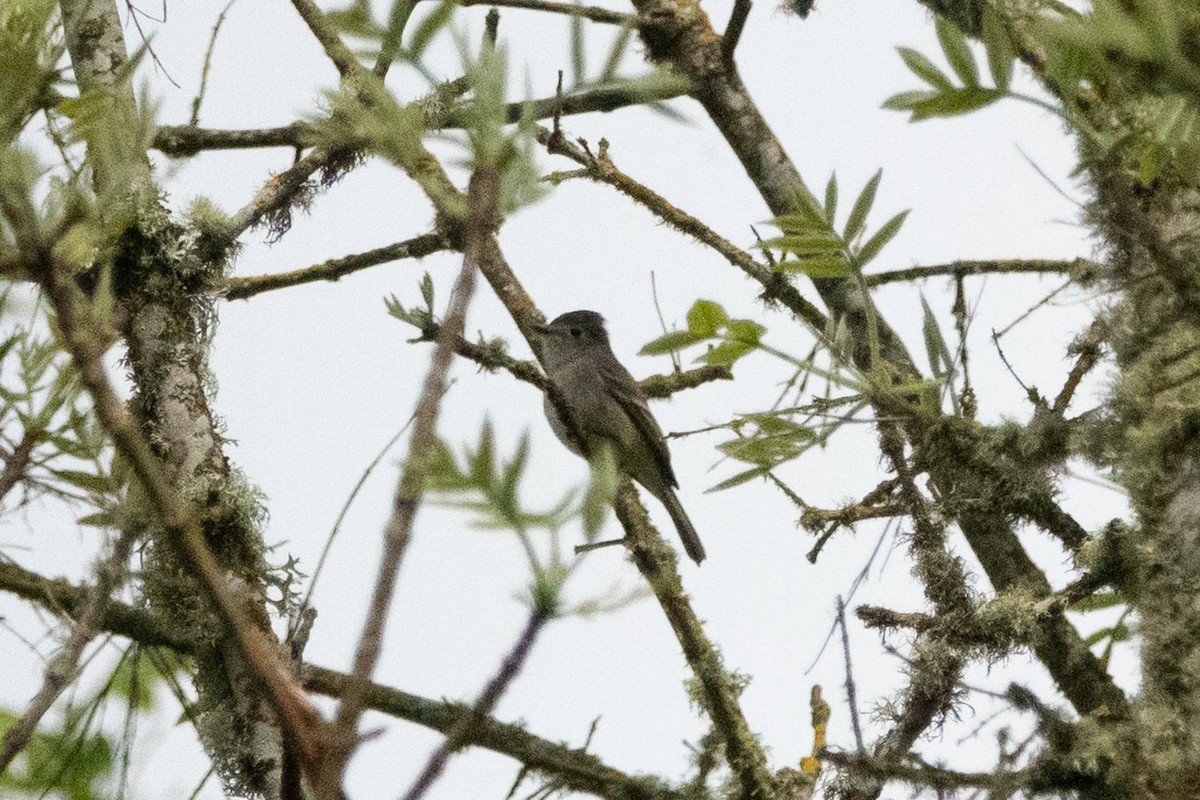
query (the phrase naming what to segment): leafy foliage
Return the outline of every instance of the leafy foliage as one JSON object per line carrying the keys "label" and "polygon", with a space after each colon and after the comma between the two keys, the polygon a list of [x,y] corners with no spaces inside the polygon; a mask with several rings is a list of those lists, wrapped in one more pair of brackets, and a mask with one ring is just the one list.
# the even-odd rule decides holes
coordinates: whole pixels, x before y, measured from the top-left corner
{"label": "leafy foliage", "polygon": [[697,300],[687,314],[687,330],[670,332],[644,345],[639,352],[643,355],[658,355],[672,353],[702,342],[716,342],[698,360],[713,366],[730,366],[759,347],[765,327],[751,320],[730,319],[724,308],[713,300]]}
{"label": "leafy foliage", "polygon": [[[1047,69],[1057,83],[1069,90],[1064,95],[1075,100],[1069,109],[1079,130],[1105,153],[1119,145],[1131,145],[1133,166],[1143,186],[1172,173],[1191,183],[1200,171],[1200,60],[1196,53],[1197,7],[1188,0],[1173,0],[1128,4],[1112,0],[1095,0],[1089,13],[1046,18],[1039,29],[1050,46],[1047,53]],[[1086,109],[1095,101],[1098,92],[1113,96],[1128,90],[1142,95],[1134,108],[1127,103],[1112,104],[1122,120],[1116,130],[1101,130],[1087,120]]]}
{"label": "leafy foliage", "polygon": [[[0,344],[0,431],[11,448],[5,462],[18,470],[25,502],[44,494],[83,504],[92,511],[80,520],[83,524],[116,526],[128,476],[111,451],[109,440],[92,414],[70,360],[54,340],[37,335],[21,325],[10,327]],[[10,294],[0,295],[0,316],[4,316],[12,302]]]}
{"label": "leafy foliage", "polygon": [[956,26],[940,16],[935,17],[936,31],[944,56],[961,85],[957,84],[928,58],[914,49],[903,47],[896,48],[907,67],[931,88],[898,93],[885,101],[883,108],[910,111],[912,121],[966,114],[992,104],[1011,95],[1010,86],[1015,55],[1007,34],[993,12],[984,8],[983,40],[987,53],[987,60],[994,87],[982,86],[979,68],[964,35]]}
{"label": "leafy foliage", "polygon": [[841,232],[835,228],[838,192],[836,175],[832,175],[826,188],[824,205],[806,187],[797,195],[792,213],[775,218],[772,222],[783,234],[763,241],[758,245],[765,250],[775,249],[790,257],[776,264],[777,269],[786,272],[800,272],[814,279],[843,277],[858,272],[875,258],[899,231],[909,212],[904,210],[892,217],[864,242],[865,222],[874,202],[882,174],[880,170],[868,182],[857,198]]}
{"label": "leafy foliage", "polygon": [[[110,739],[100,734],[80,736],[76,728],[83,716],[71,714],[60,729],[39,729],[12,767],[0,776],[0,788],[6,796],[37,797],[55,792],[69,800],[105,800],[108,796],[103,787],[112,774],[116,747]],[[0,728],[8,730],[18,718],[13,712],[0,709]]]}

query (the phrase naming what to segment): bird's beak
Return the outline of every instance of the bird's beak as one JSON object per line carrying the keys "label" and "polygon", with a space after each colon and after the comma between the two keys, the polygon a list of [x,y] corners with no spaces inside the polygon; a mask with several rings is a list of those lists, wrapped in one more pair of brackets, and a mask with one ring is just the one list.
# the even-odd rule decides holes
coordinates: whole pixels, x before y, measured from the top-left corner
{"label": "bird's beak", "polygon": [[548,326],[541,324],[535,324],[530,327],[533,331],[542,336],[546,336],[550,333],[550,329]]}

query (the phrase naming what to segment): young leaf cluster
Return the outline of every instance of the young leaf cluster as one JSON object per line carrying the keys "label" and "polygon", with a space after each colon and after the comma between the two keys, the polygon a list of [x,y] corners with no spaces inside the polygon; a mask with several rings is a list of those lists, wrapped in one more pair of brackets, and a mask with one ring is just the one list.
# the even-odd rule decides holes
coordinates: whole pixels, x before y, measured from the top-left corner
{"label": "young leaf cluster", "polygon": [[723,306],[713,300],[696,300],[687,315],[687,330],[672,331],[648,343],[639,351],[641,355],[659,355],[672,353],[697,344],[708,342],[711,347],[696,360],[715,366],[732,366],[736,361],[757,349],[766,330],[762,325],[751,320],[731,319]]}
{"label": "young leaf cluster", "polygon": [[[522,436],[514,453],[506,458],[497,452],[494,431],[489,421],[484,423],[476,445],[466,447],[460,460],[444,442],[439,442],[426,468],[426,489],[444,505],[472,512],[479,528],[512,530],[517,534],[530,565],[532,578],[526,599],[548,617],[568,613],[597,613],[603,609],[619,607],[633,598],[622,598],[612,593],[587,600],[570,609],[563,609],[560,603],[561,591],[578,561],[561,553],[558,531],[577,518],[581,520],[587,541],[594,541],[608,516],[621,477],[613,455],[604,450],[592,461],[592,477],[580,503],[576,501],[579,491],[571,490],[550,510],[536,511],[525,508],[520,497],[520,485],[529,461],[529,435]],[[543,529],[549,532],[549,554],[542,555],[529,535],[531,529]]]}
{"label": "young leaf cluster", "polygon": [[387,313],[397,319],[418,329],[421,334],[412,342],[427,341],[433,341],[436,337],[439,325],[436,320],[434,312],[434,286],[430,275],[427,271],[419,284],[424,306],[407,308],[395,294],[384,299]]}
{"label": "young leaf cluster", "polygon": [[[0,342],[0,434],[6,466],[18,470],[23,503],[43,494],[88,505],[98,510],[79,519],[82,524],[114,526],[128,477],[115,457],[105,434],[91,413],[71,362],[54,340],[38,337],[24,327],[15,327]],[[6,312],[9,296],[0,296],[0,316]],[[6,502],[10,509],[19,503]]]}
{"label": "young leaf cluster", "polygon": [[0,7],[0,147],[8,146],[28,123],[35,112],[45,104],[58,76],[55,66],[62,54],[64,46],[53,36],[55,4],[52,0],[6,0]]}
{"label": "young leaf cluster", "polygon": [[866,220],[873,206],[882,174],[880,169],[867,183],[857,198],[841,231],[836,228],[838,189],[836,174],[831,175],[826,187],[824,203],[803,186],[797,196],[791,212],[773,219],[772,224],[780,229],[782,235],[762,241],[758,246],[769,253],[773,249],[784,253],[784,259],[775,265],[782,272],[800,272],[814,279],[843,277],[861,272],[899,232],[909,212],[905,210],[892,217],[870,236],[866,236]]}
{"label": "young leaf cluster", "polygon": [[988,65],[994,87],[982,86],[979,68],[963,33],[954,25],[940,16],[936,16],[936,32],[944,55],[960,85],[942,71],[928,57],[907,46],[897,48],[902,59],[911,72],[927,84],[929,88],[899,93],[885,100],[884,108],[911,112],[911,121],[966,114],[992,104],[999,100],[1012,95],[1010,90],[1015,54],[1005,29],[993,12],[984,8],[982,38],[986,49]]}

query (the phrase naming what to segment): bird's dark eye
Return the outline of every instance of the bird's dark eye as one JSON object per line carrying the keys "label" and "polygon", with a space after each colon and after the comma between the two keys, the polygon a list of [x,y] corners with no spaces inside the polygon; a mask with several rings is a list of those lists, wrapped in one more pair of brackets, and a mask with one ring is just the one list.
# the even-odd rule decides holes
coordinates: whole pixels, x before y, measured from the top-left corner
{"label": "bird's dark eye", "polygon": [[573,338],[578,339],[582,336],[582,330],[576,327],[570,328],[570,333]]}

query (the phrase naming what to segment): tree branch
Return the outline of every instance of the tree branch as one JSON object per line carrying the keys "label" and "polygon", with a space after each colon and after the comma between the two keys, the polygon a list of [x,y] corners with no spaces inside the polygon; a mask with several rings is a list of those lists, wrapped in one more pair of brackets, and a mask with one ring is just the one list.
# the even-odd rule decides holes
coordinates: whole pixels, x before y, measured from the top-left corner
{"label": "tree branch", "polygon": [[[568,788],[615,800],[683,800],[683,794],[669,788],[656,778],[632,776],[606,765],[594,755],[543,739],[529,733],[523,725],[506,724],[487,717],[474,726],[468,743],[508,756],[535,770],[560,778]],[[374,683],[367,684],[364,705],[381,713],[447,734],[472,713],[464,704],[432,700]],[[183,655],[190,655],[193,643],[149,611],[112,600],[99,611],[93,630],[111,633],[151,647],[164,647]],[[49,579],[8,562],[0,562],[0,589],[33,602],[53,613],[79,618],[89,590],[62,579]],[[302,681],[307,690],[334,698],[343,697],[353,679],[350,675],[307,663],[302,667]]]}
{"label": "tree branch", "polygon": [[[395,495],[392,514],[385,529],[384,545],[368,615],[361,634],[354,662],[354,682],[340,704],[333,731],[335,752],[318,783],[318,796],[335,798],[346,763],[358,744],[356,729],[362,710],[366,682],[370,680],[381,649],[386,617],[392,601],[399,569],[411,537],[417,509],[422,498],[430,456],[437,444],[436,426],[442,399],[447,387],[447,374],[454,355],[454,343],[461,338],[467,309],[473,294],[482,239],[488,239],[498,223],[499,173],[495,166],[478,167],[472,177],[468,198],[467,243],[461,271],[452,293],[451,306],[438,334],[430,365],[414,415],[409,451]],[[301,6],[305,0],[293,0]]]}
{"label": "tree branch", "polygon": [[194,156],[201,151],[277,147],[304,149],[313,146],[316,142],[312,126],[303,122],[294,122],[284,127],[256,129],[211,129],[192,124],[157,127],[153,141],[153,147],[168,156],[175,158]]}
{"label": "tree branch", "polygon": [[[505,119],[512,124],[524,119],[543,120],[558,114],[565,116],[596,112],[609,112],[649,102],[659,102],[685,96],[688,92],[688,81],[676,76],[643,86],[637,80],[592,88],[558,97],[541,98],[507,103]],[[249,149],[276,147],[306,149],[318,143],[312,125],[304,122],[294,122],[281,127],[257,129],[215,129],[189,125],[161,126],[156,131],[152,147],[171,157],[189,157],[206,150]],[[467,101],[433,114],[427,121],[431,129],[461,129],[468,125],[473,101]]]}
{"label": "tree branch", "polygon": [[188,507],[177,496],[139,430],[110,385],[100,357],[99,343],[105,338],[96,335],[77,299],[77,288],[47,250],[44,254],[46,271],[38,277],[55,312],[63,340],[84,386],[92,397],[96,416],[145,492],[149,504],[161,519],[169,546],[175,550],[180,561],[192,571],[234,637],[255,676],[261,681],[284,727],[299,746],[308,771],[319,758],[320,721],[306,697],[292,681],[289,672],[243,607],[244,601],[236,598],[227,584],[225,573],[209,550],[203,534]]}
{"label": "tree branch", "polygon": [[[720,41],[697,0],[631,0],[638,12],[639,33],[652,61],[669,64],[691,81],[692,91],[739,160],[773,215],[785,215],[793,210],[794,198],[804,189],[802,178],[739,77],[735,65],[721,58]],[[977,498],[999,498],[1001,493],[959,461],[949,459],[928,465],[929,474],[943,495],[961,497],[964,502],[955,507],[960,527],[998,592],[1014,585],[1034,587],[1039,594],[1049,594],[1048,582],[1021,545],[1008,521],[1006,510]],[[834,320],[845,324],[851,335],[854,361],[863,371],[880,370],[879,359],[886,363],[886,371],[901,381],[917,380],[920,374],[900,338],[870,303],[869,297],[851,280],[832,278],[812,281]],[[1081,714],[1106,705],[1120,716],[1129,710],[1123,695],[1065,618],[1060,615],[1042,621],[1034,651]],[[906,417],[906,433],[914,442],[931,441],[948,423],[921,417],[900,406],[884,410]],[[965,438],[978,441],[977,434]]]}
{"label": "tree branch", "polygon": [[699,699],[724,740],[726,759],[741,788],[741,796],[750,800],[766,800],[773,797],[773,782],[761,745],[751,732],[738,701],[739,691],[716,650],[707,637],[684,589],[677,570],[677,556],[654,527],[628,478],[623,479],[614,502],[617,515],[627,533],[627,544],[634,562],[649,584],[673,630],[700,688]]}
{"label": "tree branch", "polygon": [[288,272],[241,278],[228,278],[220,291],[223,298],[230,300],[247,299],[263,292],[320,281],[336,281],[345,276],[369,267],[407,258],[419,258],[452,248],[450,242],[441,233],[433,232],[361,253],[328,260],[312,266]]}
{"label": "tree branch", "polygon": [[624,25],[630,23],[631,15],[613,11],[604,8],[557,2],[550,0],[459,0],[458,4],[466,7],[480,5],[525,9],[580,17],[603,24]]}
{"label": "tree branch", "polygon": [[550,152],[568,157],[583,167],[581,172],[551,177],[559,180],[571,177],[583,177],[612,186],[645,207],[676,230],[694,238],[717,252],[733,265],[762,285],[764,298],[779,301],[816,330],[824,330],[828,320],[816,306],[804,298],[785,276],[758,262],[748,253],[738,248],[699,220],[676,207],[664,198],[617,169],[608,154],[608,142],[601,139],[598,156],[594,156],[587,150],[541,127],[537,132],[538,139]]}
{"label": "tree branch", "polygon": [[452,754],[470,742],[474,731],[488,718],[506,689],[522,668],[536,638],[552,616],[540,606],[534,609],[516,643],[469,712],[448,731],[444,742],[430,757],[418,777],[404,796],[404,800],[420,800],[444,770]]}
{"label": "tree branch", "polygon": [[923,279],[940,276],[972,276],[992,274],[1068,274],[1081,284],[1096,282],[1100,266],[1094,262],[1080,257],[1070,261],[1037,259],[981,260],[958,260],[948,264],[904,269],[864,275],[864,280],[869,288],[899,282]]}
{"label": "tree branch", "polygon": [[111,595],[125,580],[130,556],[136,540],[135,527],[117,535],[110,554],[99,561],[96,567],[96,582],[85,594],[78,617],[72,631],[59,652],[49,663],[45,671],[42,686],[31,700],[23,714],[5,731],[0,758],[0,776],[2,776],[17,755],[28,745],[40,721],[74,677],[84,650],[97,631],[97,622],[104,612]]}

